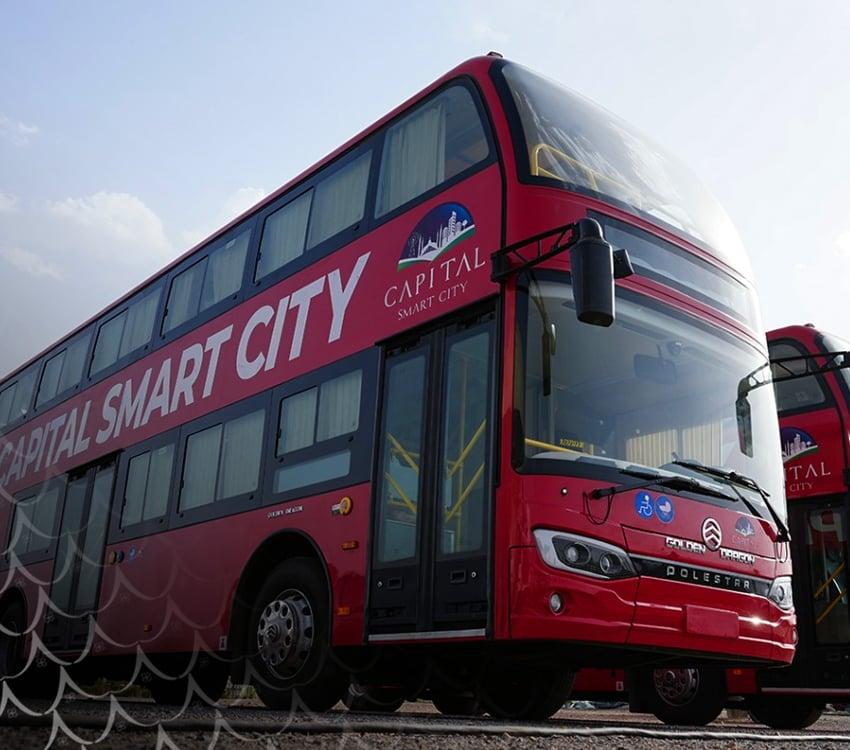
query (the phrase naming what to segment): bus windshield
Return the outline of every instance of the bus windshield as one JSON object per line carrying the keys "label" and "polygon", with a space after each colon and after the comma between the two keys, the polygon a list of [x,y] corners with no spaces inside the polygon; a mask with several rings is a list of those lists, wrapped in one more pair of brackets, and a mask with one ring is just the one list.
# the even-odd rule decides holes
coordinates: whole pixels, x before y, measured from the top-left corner
{"label": "bus windshield", "polygon": [[785,518],[782,463],[773,389],[755,389],[750,395],[753,444],[741,450],[736,412],[737,389],[740,378],[768,361],[765,353],[726,333],[643,296],[617,288],[617,319],[609,329],[586,325],[576,319],[569,275],[545,270],[525,279],[518,323],[515,406],[521,414],[526,458],[535,460],[531,472],[541,468],[540,460],[553,461],[546,469],[570,473],[570,462],[604,461],[619,468],[635,464],[688,474],[673,462],[693,461],[738,472],[755,480],[770,495],[773,508]]}
{"label": "bus windshield", "polygon": [[652,220],[659,221],[711,248],[725,263],[751,278],[749,262],[736,230],[725,212],[704,185],[677,159],[654,144],[621,119],[587,99],[552,81],[513,63],[506,63],[502,68],[522,130],[516,140],[525,147],[520,160],[526,179],[558,185],[621,205]]}

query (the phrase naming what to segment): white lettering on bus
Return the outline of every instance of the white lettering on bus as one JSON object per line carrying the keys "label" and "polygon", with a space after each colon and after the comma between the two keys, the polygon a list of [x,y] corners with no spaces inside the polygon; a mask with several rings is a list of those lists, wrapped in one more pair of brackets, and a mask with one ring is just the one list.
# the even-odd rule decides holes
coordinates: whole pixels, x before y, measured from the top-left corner
{"label": "white lettering on bus", "polygon": [[137,429],[142,418],[144,404],[146,400],[152,370],[148,368],[145,372],[134,398],[132,379],[128,379],[124,384],[121,393],[121,400],[112,436],[119,437],[122,427]]}
{"label": "white lettering on bus", "polygon": [[213,387],[219,359],[220,351],[223,344],[231,339],[233,331],[233,326],[232,324],[208,337],[204,349],[210,353],[210,359],[207,370],[202,397],[207,398],[211,394]]}
{"label": "white lettering on bus", "polygon": [[339,268],[328,274],[328,279],[331,298],[332,312],[332,320],[328,340],[328,344],[340,338],[346,312],[349,304],[369,257],[368,251],[359,257],[346,285],[342,286]]}
{"label": "white lettering on bus", "polygon": [[272,370],[276,364],[284,324],[289,303],[289,294],[279,300],[268,353],[266,358],[265,369],[267,371]]}
{"label": "white lettering on bus", "polygon": [[199,342],[188,347],[182,352],[174,387],[170,409],[171,413],[179,408],[181,396],[186,406],[191,405],[194,401],[193,387],[195,382],[200,374],[204,353],[204,348]]}
{"label": "white lettering on bus", "polygon": [[[188,406],[213,394],[224,345],[234,337],[234,325],[230,324],[208,336],[203,344],[195,342],[188,345],[179,353],[179,365],[176,351],[142,373],[111,384],[99,405],[99,423],[93,435],[96,445],[102,445],[126,432],[137,430],[178,410],[182,404]],[[290,310],[296,312],[289,351],[289,361],[300,357],[308,327],[313,300],[327,290],[331,312],[327,343],[341,339],[347,313],[370,256],[367,251],[358,257],[346,281],[338,267],[271,304],[264,304],[253,312],[240,332],[234,362],[237,376],[242,380],[250,380],[263,370],[268,371],[277,366],[284,335],[284,327]],[[89,450],[91,443],[87,428],[92,404],[91,399],[54,417],[49,421],[33,427],[15,442],[1,441],[0,456],[0,486],[21,482],[32,472],[41,471]],[[417,282],[420,287],[434,281],[432,271]],[[200,396],[195,390],[203,375],[203,388]],[[228,349],[228,367],[233,356]],[[204,359],[209,353],[204,374]]]}
{"label": "white lettering on bus", "polygon": [[140,423],[141,427],[147,425],[152,414],[158,410],[161,417],[166,417],[169,413],[171,376],[171,358],[169,357],[163,361],[155,383],[153,392],[147,405]]}
{"label": "white lettering on bus", "polygon": [[318,279],[294,292],[291,296],[290,307],[298,307],[298,312],[289,357],[290,362],[300,356],[309,309],[312,299],[321,293],[324,287],[325,276]]}
{"label": "white lettering on bus", "polygon": [[248,380],[254,377],[262,368],[265,362],[265,355],[260,353],[252,360],[247,360],[247,351],[251,335],[258,326],[267,326],[273,319],[275,311],[271,305],[264,305],[254,312],[243,330],[238,346],[236,364],[237,373],[241,380]]}

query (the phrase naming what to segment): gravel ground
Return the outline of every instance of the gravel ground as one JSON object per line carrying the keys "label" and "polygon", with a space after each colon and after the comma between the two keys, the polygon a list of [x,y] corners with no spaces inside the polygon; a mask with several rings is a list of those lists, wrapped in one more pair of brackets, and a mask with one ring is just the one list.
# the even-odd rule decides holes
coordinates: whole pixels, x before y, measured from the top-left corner
{"label": "gravel ground", "polygon": [[[0,749],[5,750],[40,750],[47,747],[76,748],[84,745],[66,732],[72,732],[89,747],[137,750],[147,749],[256,748],[294,749],[298,748],[395,749],[457,750],[462,747],[489,750],[508,748],[543,748],[554,750],[661,750],[694,750],[713,747],[719,750],[765,750],[818,748],[850,750],[850,714],[828,714],[806,732],[796,733],[792,740],[742,739],[728,733],[777,734],[749,722],[743,715],[723,716],[707,730],[727,735],[719,738],[658,738],[627,736],[626,731],[668,730],[652,717],[637,716],[621,710],[564,710],[550,723],[518,725],[517,729],[489,720],[455,720],[437,715],[429,703],[406,704],[400,713],[389,717],[374,715],[352,715],[340,710],[317,716],[294,718],[296,725],[315,720],[338,730],[315,734],[284,730],[289,723],[287,715],[244,704],[221,708],[220,732],[214,732],[215,709],[191,708],[180,717],[189,727],[168,726],[167,719],[176,712],[139,701],[122,704],[133,720],[153,725],[150,729],[131,728],[121,719],[103,736],[110,710],[108,702],[65,701],[53,718],[54,727],[12,726],[23,717],[8,710],[0,719]],[[364,724],[384,724],[388,721],[399,726],[430,725],[441,733],[364,731]],[[580,736],[543,736],[544,732],[555,728],[573,731],[605,729],[610,732],[613,727],[621,727],[620,734],[596,737]],[[463,734],[461,725],[497,730],[499,734]],[[840,735],[842,740],[826,741],[815,738],[820,735]],[[540,732],[535,736],[519,736],[519,732]],[[69,725],[63,729],[58,720],[59,716]],[[80,728],[95,722],[98,728]]]}

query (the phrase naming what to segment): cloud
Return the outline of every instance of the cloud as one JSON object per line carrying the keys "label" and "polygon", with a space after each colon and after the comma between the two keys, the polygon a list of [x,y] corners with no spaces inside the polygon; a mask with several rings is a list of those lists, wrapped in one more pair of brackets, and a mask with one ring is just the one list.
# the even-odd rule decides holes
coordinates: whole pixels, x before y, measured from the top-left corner
{"label": "cloud", "polygon": [[199,243],[215,231],[228,223],[263,199],[266,195],[266,191],[261,188],[246,186],[237,189],[224,200],[221,208],[214,217],[203,226],[185,230],[180,233],[180,239],[183,245],[183,250],[187,250]]}
{"label": "cloud", "polygon": [[837,255],[842,258],[850,259],[850,230],[845,230],[837,235],[834,241],[834,248]]}
{"label": "cloud", "polygon": [[4,261],[18,270],[35,277],[47,277],[59,280],[61,276],[58,270],[50,263],[46,261],[40,256],[34,253],[17,247],[0,249],[0,256]]}
{"label": "cloud", "polygon": [[27,144],[32,136],[40,132],[38,126],[26,124],[20,121],[16,121],[1,113],[0,114],[0,138],[7,140],[17,146],[22,146]]}
{"label": "cloud", "polygon": [[477,39],[502,44],[507,43],[510,39],[510,35],[506,32],[495,29],[488,23],[484,21],[477,21],[472,24],[471,29],[472,36]]}
{"label": "cloud", "polygon": [[18,198],[14,195],[0,192],[0,213],[16,213],[19,211]]}
{"label": "cloud", "polygon": [[116,258],[131,261],[142,261],[145,266],[155,260],[157,265],[172,258],[172,246],[165,233],[161,219],[139,198],[127,193],[100,192],[80,198],[69,198],[48,204],[49,213],[60,220],[81,229],[90,236],[96,235],[92,249]]}

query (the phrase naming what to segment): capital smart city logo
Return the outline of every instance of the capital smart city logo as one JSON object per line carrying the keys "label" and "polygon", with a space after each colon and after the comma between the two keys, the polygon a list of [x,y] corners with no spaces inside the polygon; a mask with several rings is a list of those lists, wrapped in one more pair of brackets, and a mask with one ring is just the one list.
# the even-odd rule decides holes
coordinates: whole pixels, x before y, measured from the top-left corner
{"label": "capital smart city logo", "polygon": [[397,267],[398,270],[418,264],[431,263],[457,245],[475,234],[475,226],[472,216],[465,206],[458,203],[444,203],[429,211],[419,222],[409,236],[402,251]]}
{"label": "capital smart city logo", "polygon": [[820,449],[814,438],[808,433],[796,427],[787,427],[781,429],[780,435],[781,439],[783,464],[802,457],[816,453]]}

